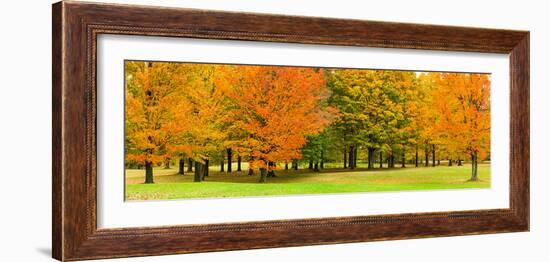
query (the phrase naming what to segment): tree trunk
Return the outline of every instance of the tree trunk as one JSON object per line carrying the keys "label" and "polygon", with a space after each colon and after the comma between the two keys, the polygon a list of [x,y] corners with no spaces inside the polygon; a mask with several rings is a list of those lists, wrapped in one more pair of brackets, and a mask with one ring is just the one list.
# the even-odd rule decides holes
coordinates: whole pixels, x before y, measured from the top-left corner
{"label": "tree trunk", "polygon": [[432,144],[432,167],[435,167],[436,163],[435,152],[435,144]]}
{"label": "tree trunk", "polygon": [[249,164],[248,174],[249,176],[253,176],[254,175],[254,171],[252,167],[251,169],[251,167]]}
{"label": "tree trunk", "polygon": [[452,166],[452,159],[449,159],[449,161],[448,166]]}
{"label": "tree trunk", "polygon": [[197,161],[195,161],[194,180],[194,182],[199,182],[203,181],[203,175],[202,164]]}
{"label": "tree trunk", "polygon": [[321,153],[320,166],[321,169],[324,169],[324,152],[322,149]]}
{"label": "tree trunk", "polygon": [[315,172],[319,172],[320,171],[319,168],[319,162],[315,162],[314,166],[314,170]]}
{"label": "tree trunk", "polygon": [[347,168],[347,146],[345,146],[344,149],[344,169]]}
{"label": "tree trunk", "polygon": [[415,167],[418,167],[419,163],[418,151],[418,147],[416,147],[415,156]]}
{"label": "tree trunk", "polygon": [[372,169],[374,165],[374,157],[376,149],[374,148],[368,148],[368,169]]}
{"label": "tree trunk", "polygon": [[313,168],[313,160],[311,159],[309,161],[309,165],[308,167],[311,171]]}
{"label": "tree trunk", "polygon": [[153,178],[153,166],[151,161],[146,161],[145,164],[146,175],[145,178],[145,184],[150,184],[154,183]]}
{"label": "tree trunk", "polygon": [[268,165],[269,169],[267,175],[269,177],[276,177],[274,169],[275,167],[275,163],[273,162],[269,162]]}
{"label": "tree trunk", "polygon": [[477,181],[478,179],[478,166],[477,153],[473,153],[471,154],[472,162],[472,175],[470,180],[473,181]]}
{"label": "tree trunk", "polygon": [[406,161],[405,156],[405,152],[403,152],[402,155],[402,163],[401,167],[403,168],[407,167],[405,165],[405,159]]}
{"label": "tree trunk", "polygon": [[437,160],[437,164],[439,167],[440,163],[440,159]]}
{"label": "tree trunk", "polygon": [[166,158],[164,164],[164,169],[170,169],[170,158]]}
{"label": "tree trunk", "polygon": [[241,156],[239,155],[237,159],[238,160],[237,171],[240,171],[238,172],[242,171],[241,168]]}
{"label": "tree trunk", "polygon": [[355,168],[354,161],[355,158],[354,153],[355,151],[354,146],[350,146],[348,161],[349,161],[348,165],[350,169],[354,169]]}
{"label": "tree trunk", "polygon": [[209,159],[206,159],[205,161],[203,173],[204,173],[202,179],[204,180],[205,177],[209,176]]}
{"label": "tree trunk", "polygon": [[227,173],[231,173],[232,171],[232,150],[233,149],[229,148],[227,150],[227,162],[228,160],[227,169]]}
{"label": "tree trunk", "polygon": [[372,155],[371,148],[367,148],[367,167],[368,169],[372,169],[373,168],[372,159]]}
{"label": "tree trunk", "polygon": [[428,146],[426,146],[425,155],[425,167],[428,167],[429,165],[429,150]]}
{"label": "tree trunk", "polygon": [[188,172],[192,172],[193,170],[193,162],[192,158],[189,157],[188,160],[188,166],[187,170]]}
{"label": "tree trunk", "polygon": [[267,181],[267,169],[265,168],[260,168],[260,178],[259,182],[262,183],[266,183]]}
{"label": "tree trunk", "polygon": [[354,146],[354,154],[353,167],[355,168],[357,167],[358,151],[358,147],[356,146]]}
{"label": "tree trunk", "polygon": [[383,168],[383,154],[381,150],[379,153],[379,167],[382,168]]}
{"label": "tree trunk", "polygon": [[297,160],[293,160],[293,166],[294,170],[296,170],[297,172],[298,168],[298,161]]}
{"label": "tree trunk", "polygon": [[289,166],[287,161],[285,164],[285,170],[289,170]]}
{"label": "tree trunk", "polygon": [[348,161],[348,167],[351,169],[353,169],[353,146],[350,146],[349,150]]}
{"label": "tree trunk", "polygon": [[178,174],[183,175],[184,175],[184,166],[185,162],[183,157],[181,157],[179,161],[179,169]]}
{"label": "tree trunk", "polygon": [[457,164],[458,166],[462,166],[463,164],[462,165],[462,161],[463,160],[459,159]]}
{"label": "tree trunk", "polygon": [[270,177],[276,177],[275,172],[272,168],[271,170],[268,170],[267,176]]}
{"label": "tree trunk", "polygon": [[224,169],[225,164],[223,156],[222,157],[220,164],[220,172],[224,173],[222,172],[226,171]]}

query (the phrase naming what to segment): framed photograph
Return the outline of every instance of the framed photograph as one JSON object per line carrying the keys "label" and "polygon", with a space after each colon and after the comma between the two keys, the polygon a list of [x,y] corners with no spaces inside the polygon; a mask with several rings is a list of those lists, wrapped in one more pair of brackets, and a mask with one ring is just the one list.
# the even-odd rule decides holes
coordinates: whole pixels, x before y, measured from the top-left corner
{"label": "framed photograph", "polygon": [[75,2],[53,4],[53,257],[61,261],[385,240],[529,231],[529,32],[505,30],[259,14]]}

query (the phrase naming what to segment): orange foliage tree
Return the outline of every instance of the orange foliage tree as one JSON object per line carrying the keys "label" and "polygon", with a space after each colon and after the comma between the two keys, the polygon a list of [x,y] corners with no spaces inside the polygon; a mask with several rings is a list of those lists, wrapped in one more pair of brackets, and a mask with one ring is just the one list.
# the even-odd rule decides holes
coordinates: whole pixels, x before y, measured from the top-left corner
{"label": "orange foliage tree", "polygon": [[439,138],[457,154],[466,154],[470,156],[472,164],[471,180],[478,180],[478,161],[487,157],[490,149],[490,83],[489,76],[485,74],[441,73],[436,79],[438,90],[434,93],[438,98],[434,105],[434,109],[439,116],[439,118],[435,128],[438,130]]}
{"label": "orange foliage tree", "polygon": [[230,109],[230,113],[233,117],[232,126],[240,130],[244,135],[237,146],[241,152],[245,152],[251,159],[250,164],[260,169],[260,182],[266,182],[268,174],[274,175],[275,163],[280,162],[287,162],[301,158],[301,149],[306,143],[306,136],[318,133],[332,122],[335,111],[323,105],[322,101],[328,97],[329,93],[326,88],[323,70],[318,69],[266,66],[225,66],[226,76],[220,83],[226,86],[225,93],[231,100],[234,106]]}
{"label": "orange foliage tree", "polygon": [[186,76],[177,65],[166,63],[138,62],[127,62],[126,67],[126,102],[125,106],[126,116],[125,120],[126,130],[126,160],[145,164],[146,175],[145,183],[153,183],[153,165],[164,160],[174,149],[183,145],[181,137],[188,126],[180,124],[186,121],[191,109],[187,103],[183,103],[182,89],[186,80]]}

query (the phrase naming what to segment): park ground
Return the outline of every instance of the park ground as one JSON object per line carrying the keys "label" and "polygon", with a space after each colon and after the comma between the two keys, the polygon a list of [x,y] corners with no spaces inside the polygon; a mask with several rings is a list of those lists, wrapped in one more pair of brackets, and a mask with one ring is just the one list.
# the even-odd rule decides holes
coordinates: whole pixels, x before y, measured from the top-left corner
{"label": "park ground", "polygon": [[490,188],[490,163],[479,164],[479,181],[469,181],[471,174],[471,166],[467,164],[460,166],[445,166],[442,162],[440,166],[432,167],[417,167],[372,169],[360,168],[352,170],[337,168],[328,168],[316,173],[306,168],[297,171],[289,170],[276,170],[276,177],[269,177],[267,183],[258,183],[259,177],[258,170],[253,177],[248,175],[245,167],[242,172],[222,173],[214,168],[210,168],[210,175],[202,182],[193,182],[193,173],[187,172],[183,175],[177,174],[177,166],[173,166],[169,169],[158,167],[154,169],[155,179],[154,184],[143,184],[145,172],[143,169],[126,169],[125,200],[149,200],[172,199],[207,198],[284,195],[335,193],[370,192],[421,190],[467,189],[472,188]]}

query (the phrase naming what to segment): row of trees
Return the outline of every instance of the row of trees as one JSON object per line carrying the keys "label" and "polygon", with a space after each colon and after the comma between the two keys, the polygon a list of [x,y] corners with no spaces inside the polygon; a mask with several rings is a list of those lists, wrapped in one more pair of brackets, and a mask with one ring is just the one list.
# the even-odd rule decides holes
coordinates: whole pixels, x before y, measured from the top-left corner
{"label": "row of trees", "polygon": [[477,161],[487,157],[489,152],[490,104],[489,100],[490,86],[488,75],[482,74],[442,73],[420,73],[397,71],[305,68],[299,67],[253,66],[147,62],[126,62],[126,156],[128,163],[144,164],[146,172],[146,183],[153,183],[153,165],[179,157],[182,174],[185,157],[194,165],[195,181],[202,181],[213,161],[232,161],[233,156],[237,158],[239,171],[241,161],[248,161],[250,174],[255,169],[260,169],[260,182],[266,182],[268,176],[273,176],[278,163],[297,167],[299,161],[308,161],[311,166],[323,165],[324,161],[343,160],[346,168],[355,168],[357,156],[365,152],[369,168],[373,168],[376,157],[388,159],[389,168],[399,159],[403,162],[413,154],[417,165],[419,151],[435,159],[435,153],[448,159],[462,160],[469,158],[472,162],[472,179],[477,179]]}
{"label": "row of trees", "polygon": [[[369,168],[372,168],[378,155],[380,164],[385,157],[389,167],[394,167],[398,158],[404,167],[406,159],[413,159],[417,167],[419,160],[419,151],[424,154],[426,166],[430,155],[434,162],[438,152],[438,158],[448,159],[451,165],[453,159],[460,163],[465,159],[472,159],[472,180],[477,180],[477,166],[479,159],[488,158],[490,145],[490,83],[488,74],[440,73],[420,73],[400,71],[366,70],[347,70],[329,70],[327,76],[327,86],[331,93],[327,103],[339,110],[339,115],[334,123],[321,134],[311,138],[305,150],[306,156],[317,162],[329,152],[343,152],[343,159],[350,169],[355,167],[358,152],[365,152]],[[337,148],[345,150],[333,150]]]}

